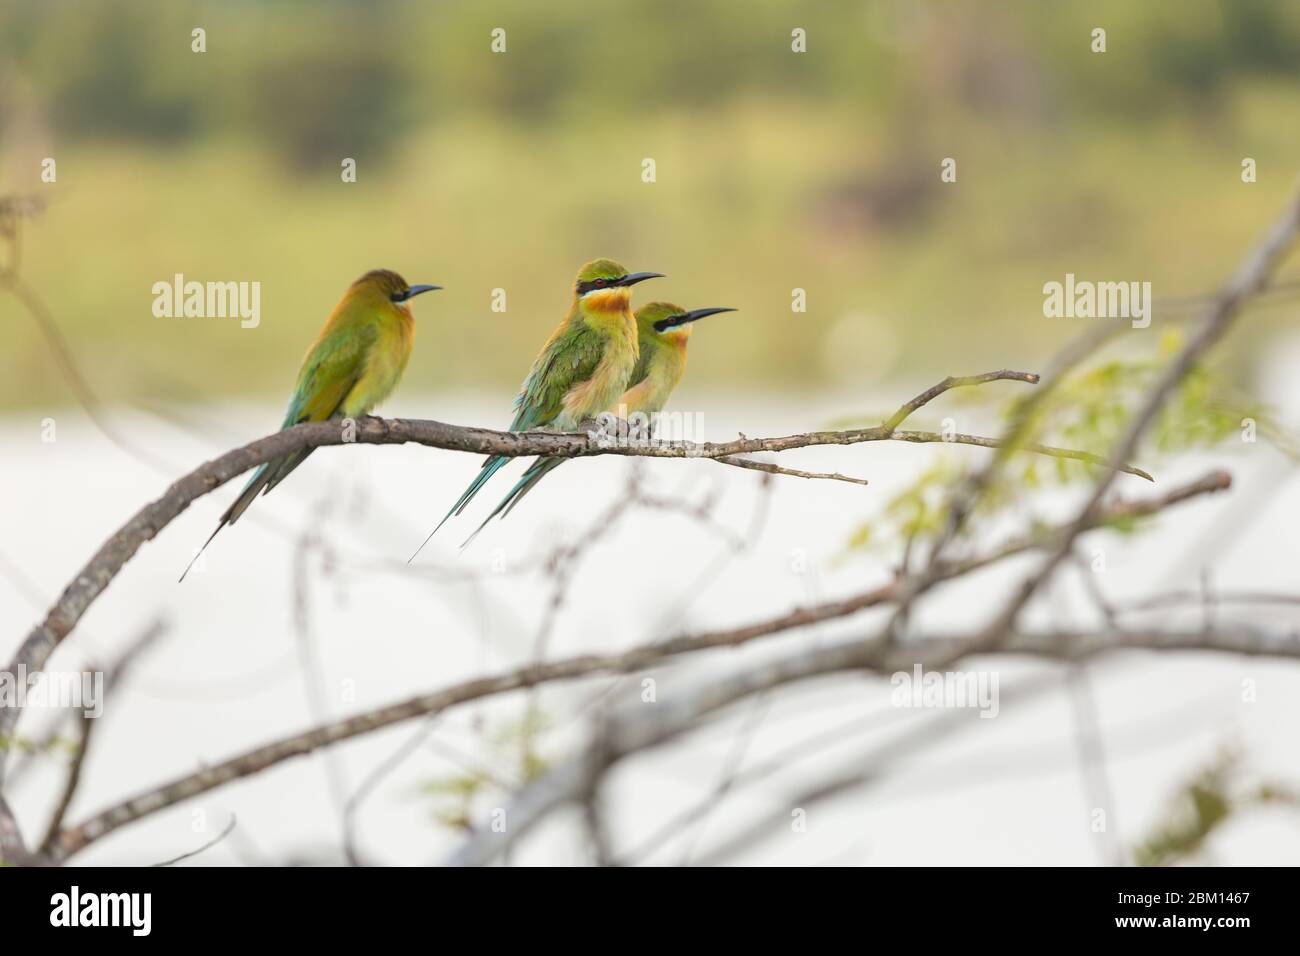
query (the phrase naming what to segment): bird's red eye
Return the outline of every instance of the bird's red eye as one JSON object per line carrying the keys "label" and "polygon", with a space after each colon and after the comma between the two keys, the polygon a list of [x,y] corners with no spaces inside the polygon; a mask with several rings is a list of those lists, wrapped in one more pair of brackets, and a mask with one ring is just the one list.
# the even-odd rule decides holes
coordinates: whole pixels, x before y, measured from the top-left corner
{"label": "bird's red eye", "polygon": [[594,285],[598,288],[603,288],[607,285],[607,280],[603,278],[599,278],[594,280]]}

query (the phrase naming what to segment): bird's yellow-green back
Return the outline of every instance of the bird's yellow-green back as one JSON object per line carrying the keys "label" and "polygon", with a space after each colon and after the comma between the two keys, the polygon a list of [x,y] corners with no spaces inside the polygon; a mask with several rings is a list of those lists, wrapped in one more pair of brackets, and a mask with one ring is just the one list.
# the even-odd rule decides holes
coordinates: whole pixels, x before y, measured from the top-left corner
{"label": "bird's yellow-green back", "polygon": [[624,388],[636,364],[638,349],[635,320],[630,305],[632,279],[623,265],[609,259],[596,259],[583,266],[576,277],[569,312],[542,349],[516,399],[516,415],[512,430],[546,427],[568,430],[605,410]]}
{"label": "bird's yellow-green back", "polygon": [[386,270],[373,270],[355,281],[328,317],[304,359],[284,426],[303,421],[318,421],[333,417],[350,417],[367,414],[389,396],[406,368],[414,344],[415,324],[410,307],[402,297],[410,287],[399,274]]}
{"label": "bird's yellow-green back", "polygon": [[[639,356],[636,323],[630,304],[632,285],[662,274],[650,272],[629,273],[625,267],[612,259],[600,258],[584,264],[575,278],[569,310],[534,362],[514,402],[515,415],[509,428],[514,432],[535,429],[572,430],[608,409],[624,391]],[[425,542],[454,514],[459,514],[508,459],[492,455]],[[524,484],[529,488],[555,464],[540,464]],[[500,513],[525,487],[518,485],[488,518]]]}
{"label": "bird's yellow-green back", "polygon": [[689,324],[662,331],[656,330],[655,323],[682,312],[681,307],[665,302],[652,302],[641,307],[635,314],[638,337],[638,360],[614,411],[622,417],[638,412],[648,415],[661,411],[684,374],[687,350],[691,329]]}
{"label": "bird's yellow-green back", "polygon": [[[281,429],[301,423],[366,415],[394,390],[407,364],[414,343],[414,320],[408,303],[412,297],[440,287],[431,285],[411,286],[398,274],[389,270],[372,270],[354,282],[332,311],[303,360]],[[311,454],[311,449],[302,449],[260,465],[221,519],[199,554],[224,526],[235,523],[258,495],[272,490]]]}
{"label": "bird's yellow-green back", "polygon": [[637,412],[650,416],[662,411],[685,371],[688,345],[695,321],[707,316],[734,310],[727,308],[709,308],[687,311],[670,302],[649,302],[635,312],[638,334],[638,359],[625,391],[611,410],[622,417]]}

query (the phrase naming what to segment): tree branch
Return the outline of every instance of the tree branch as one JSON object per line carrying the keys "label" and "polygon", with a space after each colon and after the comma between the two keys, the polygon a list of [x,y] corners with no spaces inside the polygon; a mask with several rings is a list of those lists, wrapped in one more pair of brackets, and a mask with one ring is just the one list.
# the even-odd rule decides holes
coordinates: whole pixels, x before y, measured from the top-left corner
{"label": "tree branch", "polygon": [[[515,433],[429,421],[366,417],[362,419],[301,424],[265,437],[208,462],[173,483],[162,496],[143,508],[106,541],[63,592],[44,620],[29,632],[12,661],[12,670],[21,664],[38,671],[56,647],[136,552],[199,498],[254,467],[297,450],[344,444],[418,444],[450,450],[509,457],[542,456],[574,458],[605,454],[646,457],[730,459],[738,455],[830,445],[848,445],[891,440],[919,442],[944,440],[941,435],[920,432],[898,433],[884,425],[864,429],[814,432],[764,439],[741,438],[727,442],[604,442],[583,434],[531,432]],[[1036,380],[1031,373],[1002,372],[945,381],[959,384],[998,379]],[[942,383],[905,404],[908,413],[955,385]],[[10,734],[19,714],[15,709],[0,710],[0,738]],[[1089,459],[1086,453],[1039,447],[1030,450],[1043,454]],[[998,440],[961,436],[959,443],[998,447]],[[0,784],[5,769],[0,759]]]}
{"label": "tree branch", "polygon": [[233,832],[237,824],[237,817],[233,813],[227,824],[219,834],[199,847],[164,861],[152,864],[153,867],[168,867],[199,855],[222,841]]}
{"label": "tree branch", "polygon": [[[254,749],[128,799],[62,832],[53,846],[53,857],[60,861],[120,827],[231,782],[262,771],[281,762],[413,718],[439,713],[459,704],[556,681],[643,670],[682,655],[746,644],[752,641],[850,615],[895,600],[901,594],[898,580],[840,600],[798,609],[740,627],[676,637],[610,655],[581,655],[547,663],[540,663],[461,684],[335,721]],[[1231,484],[1227,473],[1215,472],[1156,498],[1118,502],[1095,517],[1097,528],[1112,520],[1153,514],[1192,498],[1226,489]],[[1014,540],[984,556],[946,563],[941,572],[945,577],[957,577],[1041,545],[1052,536],[1050,531]]]}
{"label": "tree branch", "polygon": [[1208,306],[1200,328],[1179,351],[1146,398],[1127,431],[1115,448],[1104,471],[1075,519],[1057,535],[1041,568],[1024,582],[1012,599],[990,624],[971,640],[972,648],[991,646],[1013,627],[1024,607],[1070,552],[1075,539],[1089,524],[1091,512],[1096,509],[1127,458],[1132,455],[1168,398],[1202,358],[1228,333],[1245,300],[1266,287],[1272,275],[1292,249],[1300,232],[1300,187],[1296,188],[1286,207],[1246,254],[1216,300]]}
{"label": "tree branch", "polygon": [[[608,768],[627,756],[663,745],[697,726],[700,720],[728,706],[763,691],[835,673],[866,670],[884,674],[907,671],[926,657],[939,656],[952,663],[970,655],[968,638],[926,639],[893,651],[883,632],[873,636],[815,648],[801,648],[721,677],[712,676],[675,691],[673,699],[648,710],[642,706],[610,719],[599,731],[599,748],[588,746],[518,792],[505,812],[509,825],[505,832],[478,830],[446,861],[450,865],[485,865],[519,840],[544,817],[564,804],[579,802]],[[1116,650],[1199,650],[1300,659],[1300,634],[1273,633],[1261,629],[1241,628],[1218,632],[1199,630],[1189,632],[1153,630],[1128,633],[1058,632],[1020,635],[982,654],[1045,656],[1070,660]]]}
{"label": "tree branch", "polygon": [[833,480],[865,486],[869,484],[868,480],[835,473],[810,472],[781,466],[774,463],[758,461],[753,459],[732,456],[714,459],[718,462],[742,468],[771,474],[808,479]]}
{"label": "tree branch", "polygon": [[[40,854],[48,853],[63,824],[80,783],[85,760],[88,754],[95,727],[103,717],[91,718],[80,712],[76,717],[79,739],[65,783],[40,845]],[[114,664],[105,670],[101,693],[105,699],[111,690],[115,691],[140,655],[148,650],[164,634],[165,628],[161,620],[155,620],[123,651]]]}
{"label": "tree branch", "polygon": [[[1003,439],[985,437],[959,433],[950,436],[928,431],[895,431],[890,436],[891,440],[919,443],[931,443],[938,442],[969,445],[997,449],[1003,447]],[[1022,443],[1017,450],[1052,457],[1080,461],[1099,466],[1109,465],[1109,458],[1092,453],[1036,443]],[[1129,465],[1122,465],[1119,470],[1154,483],[1154,477],[1145,470]]]}
{"label": "tree branch", "polygon": [[947,391],[956,388],[973,386],[1001,380],[1018,381],[1037,385],[1041,377],[1037,374],[1004,369],[978,375],[959,377],[950,376],[902,405],[892,416],[882,424],[885,429],[892,432],[915,411]]}

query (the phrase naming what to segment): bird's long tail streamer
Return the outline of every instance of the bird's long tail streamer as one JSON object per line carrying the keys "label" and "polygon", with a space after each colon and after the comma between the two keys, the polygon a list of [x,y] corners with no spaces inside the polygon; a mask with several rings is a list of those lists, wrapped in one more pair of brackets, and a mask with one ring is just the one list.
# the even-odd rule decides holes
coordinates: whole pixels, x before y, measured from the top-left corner
{"label": "bird's long tail streamer", "polygon": [[540,458],[534,461],[509,492],[479,526],[461,545],[461,550],[467,547],[492,519],[500,515],[504,517],[546,474],[566,459],[560,458]]}
{"label": "bird's long tail streamer", "polygon": [[409,565],[418,555],[442,526],[454,515],[460,514],[482,487],[509,459],[504,456],[492,456],[484,461],[480,473],[468,487],[440,522],[429,534],[407,561]]}
{"label": "bird's long tail streamer", "polygon": [[262,465],[253,474],[238,497],[220,518],[216,528],[188,564],[177,582],[182,582],[211,542],[224,527],[235,523],[265,486],[268,491],[277,473],[289,459],[277,459]]}

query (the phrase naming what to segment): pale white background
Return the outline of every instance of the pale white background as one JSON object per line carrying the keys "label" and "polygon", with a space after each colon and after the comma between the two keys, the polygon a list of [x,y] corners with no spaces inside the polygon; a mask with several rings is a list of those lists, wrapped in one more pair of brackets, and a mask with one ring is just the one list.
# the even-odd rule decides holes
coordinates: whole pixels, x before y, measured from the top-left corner
{"label": "pale white background", "polygon": [[[414,446],[323,450],[211,546],[204,569],[180,585],[175,578],[235,492],[231,486],[204,500],[147,545],[92,609],[52,666],[76,669],[86,653],[104,659],[161,614],[170,630],[119,694],[111,696],[71,819],[182,773],[310,725],[312,716],[294,620],[294,541],[312,524],[337,545],[339,560],[328,576],[311,560],[310,627],[326,712],[337,717],[527,661],[549,586],[535,575],[493,574],[585,527],[622,487],[628,463],[610,458],[568,464],[461,556],[456,547],[523,467],[510,468],[421,557],[424,577],[362,566],[403,561],[476,471],[477,458]],[[766,815],[765,836],[731,858],[740,863],[941,864],[1094,864],[1149,833],[1180,786],[1226,745],[1240,748],[1246,779],[1297,783],[1300,670],[1294,663],[1211,655],[1133,653],[1090,666],[1113,798],[1106,835],[1090,832],[1091,802],[1061,667],[1041,662],[985,660],[974,666],[997,671],[1004,699],[996,720],[970,719],[880,768],[881,781],[809,810],[807,833],[790,832],[790,801],[830,772],[872,767],[876,748],[939,714],[891,708],[885,679],[856,676],[818,682],[735,709],[680,744],[629,763],[610,778],[605,799],[617,849],[631,849],[715,785],[746,739],[742,769],[777,758],[781,771],[716,803],[701,828],[675,832],[651,862],[710,861],[709,849]],[[779,478],[755,547],[728,560],[726,542],[683,517],[646,511],[630,515],[585,558],[551,640],[551,655],[627,648],[673,631],[739,624],[886,580],[880,557],[842,557],[846,532],[942,449],[876,444],[802,451],[783,460],[795,466],[868,476],[870,488]],[[0,650],[7,654],[96,546],[168,480],[113,448],[76,410],[34,410],[0,419],[0,554],[10,567],[0,578]],[[1137,542],[1103,534],[1087,540],[1107,553],[1102,586],[1116,598],[1197,584],[1200,566],[1212,560],[1218,588],[1299,589],[1300,484],[1284,458],[1261,444],[1161,464],[1157,491],[1223,466],[1237,477],[1235,492],[1183,506]],[[207,864],[339,860],[338,789],[350,794],[419,729],[410,723],[295,761],[120,830],[77,858],[84,864],[147,864],[199,846],[238,814],[237,834],[198,858]],[[374,788],[358,817],[359,847],[370,862],[436,863],[456,845],[457,834],[436,822],[421,783],[456,772],[455,760],[482,761],[504,775],[514,769],[491,738],[520,714],[525,699],[518,695],[446,714],[409,758]],[[910,381],[870,395],[750,396],[683,389],[682,407],[701,413],[707,439],[803,431],[845,414],[877,412],[927,383]],[[186,468],[267,431],[281,414],[275,406],[183,410],[180,423],[123,407],[111,414],[131,440]],[[650,461],[644,471],[653,491],[694,500],[720,487],[717,521],[741,532],[752,519],[759,477],[702,461]],[[1213,837],[1208,863],[1293,864],[1300,858],[1300,816],[1277,808],[1236,818]],[[942,591],[920,630],[968,626],[993,609],[998,588],[1033,565],[1019,562]],[[863,632],[880,618],[864,615],[658,673],[660,701],[684,681],[760,654]],[[509,416],[506,396],[400,394],[384,412],[501,427]],[[578,742],[582,715],[608,679],[547,690],[539,700],[552,728],[542,749],[557,759]],[[524,841],[515,862],[572,863],[586,860],[583,833],[570,813]],[[62,764],[48,759],[14,801],[30,838],[39,830]],[[1267,399],[1293,409],[1300,397],[1288,373],[1300,355],[1293,347],[1260,371]],[[1063,585],[1036,621],[1062,625],[1093,619],[1081,590]],[[1243,613],[1243,617],[1293,630],[1294,610]],[[624,680],[606,698],[640,707],[638,683]],[[1052,687],[1019,701],[1009,689],[1027,681]],[[480,571],[475,582],[439,579],[437,569]],[[965,407],[940,405],[917,419],[931,424]],[[41,418],[56,418],[57,442],[41,443]],[[1144,482],[1124,478],[1118,488],[1135,496],[1153,492]],[[1256,681],[1258,702],[1242,703],[1242,680]],[[46,725],[46,714],[22,724],[30,735]]]}

